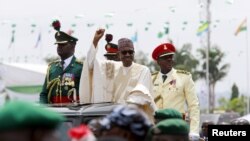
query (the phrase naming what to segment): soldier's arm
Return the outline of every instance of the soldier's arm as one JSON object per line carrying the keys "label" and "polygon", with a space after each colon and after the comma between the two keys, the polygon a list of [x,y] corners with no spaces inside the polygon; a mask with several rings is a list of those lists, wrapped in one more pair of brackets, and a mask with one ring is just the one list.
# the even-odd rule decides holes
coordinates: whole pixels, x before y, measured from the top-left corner
{"label": "soldier's arm", "polygon": [[51,65],[55,62],[53,62],[49,64],[47,69],[47,73],[46,74],[45,79],[42,90],[40,94],[39,99],[40,103],[44,103],[44,104],[48,103],[48,95],[47,82],[49,81],[49,77]]}
{"label": "soldier's arm", "polygon": [[48,91],[46,87],[47,87],[47,78],[46,76],[45,81],[43,85],[42,92],[41,91],[39,99],[40,103],[44,103],[44,104],[48,103],[48,98],[47,100],[48,92]]}
{"label": "soldier's arm", "polygon": [[199,134],[199,127],[200,117],[200,113],[199,102],[198,97],[195,91],[195,85],[193,80],[191,74],[189,74],[185,82],[185,95],[188,106],[188,108],[190,115],[190,133],[194,133]]}

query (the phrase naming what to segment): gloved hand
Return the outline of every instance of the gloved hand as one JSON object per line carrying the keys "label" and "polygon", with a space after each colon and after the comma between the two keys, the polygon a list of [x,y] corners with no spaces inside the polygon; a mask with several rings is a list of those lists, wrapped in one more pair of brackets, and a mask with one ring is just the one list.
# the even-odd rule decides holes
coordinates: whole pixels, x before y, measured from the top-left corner
{"label": "gloved hand", "polygon": [[199,141],[200,137],[200,135],[196,133],[189,133],[189,141]]}

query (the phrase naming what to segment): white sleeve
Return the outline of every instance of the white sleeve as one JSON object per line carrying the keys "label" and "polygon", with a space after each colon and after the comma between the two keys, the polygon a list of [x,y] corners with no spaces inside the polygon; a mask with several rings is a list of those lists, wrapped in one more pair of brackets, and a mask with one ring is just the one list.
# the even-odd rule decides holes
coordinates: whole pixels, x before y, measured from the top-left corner
{"label": "white sleeve", "polygon": [[95,48],[93,44],[92,44],[87,54],[86,61],[88,64],[89,69],[93,69],[95,60],[96,60],[96,56],[98,49],[98,47]]}
{"label": "white sleeve", "polygon": [[153,97],[153,86],[150,70],[147,68],[145,68],[142,72],[142,73],[139,79],[139,83],[143,84],[147,89],[148,87],[148,90],[151,96],[152,95]]}
{"label": "white sleeve", "polygon": [[153,94],[153,84],[152,82],[150,70],[148,68],[144,68],[144,70],[143,70],[139,79],[139,84],[141,84],[146,88],[148,89],[148,93],[150,98],[151,103],[151,107],[155,110],[157,110],[157,107],[154,101]]}

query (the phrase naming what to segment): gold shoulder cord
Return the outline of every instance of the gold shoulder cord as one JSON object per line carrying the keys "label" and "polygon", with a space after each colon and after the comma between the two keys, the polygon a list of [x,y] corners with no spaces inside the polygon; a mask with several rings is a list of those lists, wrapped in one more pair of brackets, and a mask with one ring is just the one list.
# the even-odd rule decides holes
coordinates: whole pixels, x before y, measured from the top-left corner
{"label": "gold shoulder cord", "polygon": [[47,72],[47,77],[46,75],[47,79],[47,85],[46,89],[50,90],[49,91],[48,96],[47,98],[49,103],[51,103],[51,101],[50,100],[52,91],[56,84],[58,85],[56,91],[57,96],[58,94],[58,87],[60,84],[60,77],[58,78],[56,78],[50,81],[49,76],[49,72],[51,67],[51,63],[48,67]]}
{"label": "gold shoulder cord", "polygon": [[[48,83],[47,88],[48,90],[49,88],[48,99],[49,103],[50,101],[50,99],[52,90],[55,86],[57,84],[56,94],[58,95],[58,89],[60,88],[58,88],[60,85],[60,78],[55,78],[57,79],[54,79]],[[60,95],[61,93],[61,88],[60,90]]]}
{"label": "gold shoulder cord", "polygon": [[177,70],[177,73],[180,73],[188,75],[190,74],[190,72],[183,70]]}
{"label": "gold shoulder cord", "polygon": [[152,74],[153,78],[152,82],[154,83],[157,77],[158,71],[153,73]]}
{"label": "gold shoulder cord", "polygon": [[47,76],[46,74],[47,79],[46,77],[47,82],[47,86],[48,88],[49,80],[49,72],[51,65],[49,65],[47,71]]}
{"label": "gold shoulder cord", "polygon": [[[74,95],[74,92],[75,88],[73,88],[69,90],[67,94],[68,99],[70,99],[70,97],[73,93]],[[73,95],[73,97],[74,97],[74,96]],[[74,102],[74,99],[73,100]]]}

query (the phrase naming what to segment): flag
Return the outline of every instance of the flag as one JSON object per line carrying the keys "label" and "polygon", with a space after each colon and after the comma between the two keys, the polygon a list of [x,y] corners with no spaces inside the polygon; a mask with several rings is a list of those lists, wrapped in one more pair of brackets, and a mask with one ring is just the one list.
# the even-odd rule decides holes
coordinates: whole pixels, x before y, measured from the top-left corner
{"label": "flag", "polygon": [[248,30],[247,29],[247,19],[245,18],[238,27],[234,34],[236,37],[240,32]]}
{"label": "flag", "polygon": [[133,23],[127,23],[128,28],[129,27],[132,27],[133,25]]}
{"label": "flag", "polygon": [[210,23],[206,22],[204,23],[200,26],[199,27],[197,31],[197,36],[199,36],[203,33],[207,31],[208,31],[209,24]]}
{"label": "flag", "polygon": [[157,36],[158,38],[162,38],[164,34],[162,32],[158,32]]}
{"label": "flag", "polygon": [[37,48],[41,40],[41,32],[40,32],[37,39],[36,43],[34,47]]}
{"label": "flag", "polygon": [[164,27],[164,32],[165,34],[169,34],[169,28],[168,27]]}
{"label": "flag", "polygon": [[131,39],[133,42],[137,42],[138,38],[138,34],[136,30],[135,34],[131,37]]}
{"label": "flag", "polygon": [[10,43],[8,48],[12,48],[11,47],[15,40],[15,30],[13,30],[12,33],[12,35]]}

